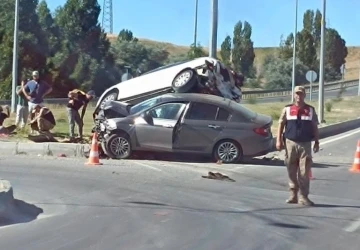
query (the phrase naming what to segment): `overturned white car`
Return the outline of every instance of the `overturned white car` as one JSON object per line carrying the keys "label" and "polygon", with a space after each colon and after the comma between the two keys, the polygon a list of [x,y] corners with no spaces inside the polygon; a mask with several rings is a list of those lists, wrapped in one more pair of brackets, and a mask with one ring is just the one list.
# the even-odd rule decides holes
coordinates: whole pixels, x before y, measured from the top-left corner
{"label": "overturned white car", "polygon": [[100,108],[103,108],[106,102],[116,100],[133,104],[138,103],[146,99],[166,93],[172,92],[183,93],[203,93],[217,95],[240,102],[242,96],[241,89],[244,78],[241,74],[238,74],[225,66],[218,60],[208,57],[204,57],[196,59],[164,66],[145,73],[139,76],[120,83],[113,86],[108,89],[102,94],[97,103],[94,114],[94,118]]}

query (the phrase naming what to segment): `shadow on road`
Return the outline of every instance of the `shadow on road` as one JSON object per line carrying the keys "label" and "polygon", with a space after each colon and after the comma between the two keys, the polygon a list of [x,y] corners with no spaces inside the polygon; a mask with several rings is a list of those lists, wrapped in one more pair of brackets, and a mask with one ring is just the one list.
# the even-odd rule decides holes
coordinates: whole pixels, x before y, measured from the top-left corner
{"label": "shadow on road", "polygon": [[12,205],[9,206],[5,211],[0,214],[0,227],[16,224],[25,223],[35,220],[38,216],[39,214],[43,213],[43,209],[40,208],[32,204],[27,203],[23,201],[15,199]]}

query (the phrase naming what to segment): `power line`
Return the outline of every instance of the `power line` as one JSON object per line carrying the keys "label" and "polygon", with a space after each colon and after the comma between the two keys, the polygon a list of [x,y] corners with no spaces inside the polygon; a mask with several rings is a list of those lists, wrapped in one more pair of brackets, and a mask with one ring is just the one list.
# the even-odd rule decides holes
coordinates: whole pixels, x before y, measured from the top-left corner
{"label": "power line", "polygon": [[112,0],[104,0],[103,8],[102,25],[103,28],[105,32],[112,34],[113,34],[113,7]]}

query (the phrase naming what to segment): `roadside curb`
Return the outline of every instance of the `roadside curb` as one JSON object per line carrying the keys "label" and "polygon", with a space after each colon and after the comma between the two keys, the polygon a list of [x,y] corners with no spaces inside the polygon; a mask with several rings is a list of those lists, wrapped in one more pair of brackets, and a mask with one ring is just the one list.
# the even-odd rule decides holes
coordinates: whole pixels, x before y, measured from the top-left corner
{"label": "roadside curb", "polygon": [[[41,143],[19,142],[0,142],[0,155],[26,155],[49,156],[62,156],[76,158],[84,158],[90,150],[90,145],[86,144],[64,143]],[[360,117],[355,119],[337,123],[325,126],[319,128],[319,134],[320,140],[337,134],[346,132],[360,127]],[[276,143],[276,136],[274,136],[273,145],[273,151],[271,152],[277,151],[275,147]]]}
{"label": "roadside curb", "polygon": [[11,206],[12,205],[14,200],[13,193],[13,189],[10,182],[6,180],[0,179],[0,218],[4,217],[5,215],[8,211],[9,206]]}
{"label": "roadside curb", "polygon": [[81,157],[81,158],[85,157],[86,152],[89,152],[91,146],[87,144],[63,143],[41,143],[19,142],[0,142],[0,149],[1,155],[29,155],[52,156],[57,156],[61,155],[67,157]]}

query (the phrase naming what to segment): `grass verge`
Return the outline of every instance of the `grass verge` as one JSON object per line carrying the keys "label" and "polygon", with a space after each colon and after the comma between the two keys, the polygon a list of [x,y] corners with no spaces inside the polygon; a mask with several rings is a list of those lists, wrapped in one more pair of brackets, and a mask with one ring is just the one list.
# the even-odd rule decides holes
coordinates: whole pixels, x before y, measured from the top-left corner
{"label": "grass verge", "polygon": [[[360,117],[360,98],[356,97],[348,97],[339,99],[327,100],[324,109],[324,118],[327,125]],[[243,105],[256,112],[271,116],[273,119],[272,131],[275,136],[278,125],[278,120],[282,109],[286,104],[283,102],[273,103],[262,104],[256,103]],[[47,105],[53,112],[56,119],[57,125],[52,131],[57,139],[63,139],[68,137],[69,129],[67,115],[65,106],[59,105]],[[90,136],[93,123],[92,119],[93,107],[88,107],[84,120],[84,136]],[[21,131],[17,131],[17,135],[11,136],[17,140],[27,140],[28,127]],[[15,119],[15,114],[11,114],[11,117],[5,121],[5,125],[10,125],[14,123]],[[314,106],[317,111],[318,108],[318,102],[309,102],[310,105]],[[74,130],[78,130],[76,126]]]}

